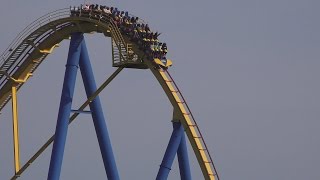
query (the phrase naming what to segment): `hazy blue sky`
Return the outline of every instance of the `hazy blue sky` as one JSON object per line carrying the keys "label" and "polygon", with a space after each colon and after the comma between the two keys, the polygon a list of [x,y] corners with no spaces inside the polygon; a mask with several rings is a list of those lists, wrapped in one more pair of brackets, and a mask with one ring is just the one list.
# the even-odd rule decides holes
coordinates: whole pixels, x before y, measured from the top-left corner
{"label": "hazy blue sky", "polygon": [[[90,2],[115,6],[128,11],[146,20],[152,29],[162,32],[160,39],[168,43],[169,55],[174,64],[170,71],[188,101],[213,156],[222,180],[302,180],[320,180],[320,144],[319,140],[320,132],[320,86],[319,82],[320,54],[320,0],[314,0],[179,0],[175,1],[165,0],[158,1],[148,0],[114,0],[106,1],[99,0]],[[171,124],[172,108],[160,86],[149,70],[129,70],[126,69],[100,94],[121,179],[154,179],[156,175],[172,130]],[[69,41],[64,41],[43,63],[19,93],[19,104],[21,147],[21,157],[23,163],[54,133],[61,91]],[[106,179],[104,170],[92,122],[89,115],[81,115],[69,129],[61,179]],[[57,9],[79,4],[84,2],[75,0],[68,1],[2,0],[0,8],[0,52],[4,51],[17,34],[32,21],[45,14]],[[96,77],[97,84],[101,84],[115,69],[111,67],[111,56],[110,39],[98,34],[86,35],[86,40]],[[13,175],[11,107],[7,105],[0,116],[0,179],[7,179]],[[52,146],[26,171],[20,179],[25,180],[46,179]],[[73,108],[77,108],[85,99],[83,87],[79,73]],[[190,155],[194,180],[202,179],[201,173],[191,150]],[[177,164],[174,164],[169,180],[179,179]]]}

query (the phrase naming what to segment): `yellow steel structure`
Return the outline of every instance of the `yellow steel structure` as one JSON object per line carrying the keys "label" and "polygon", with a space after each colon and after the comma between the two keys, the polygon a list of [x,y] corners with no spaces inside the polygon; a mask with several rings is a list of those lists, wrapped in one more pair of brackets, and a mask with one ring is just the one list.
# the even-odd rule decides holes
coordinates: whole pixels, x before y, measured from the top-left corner
{"label": "yellow steel structure", "polygon": [[171,66],[172,66],[172,61],[168,59],[167,58],[166,62],[162,62],[160,59],[156,58],[155,60],[154,58],[154,62],[159,65],[165,68],[167,68]]}
{"label": "yellow steel structure", "polygon": [[[119,73],[122,68],[129,68],[150,69],[162,87],[169,99],[174,109],[174,117],[180,121],[183,125],[188,138],[202,171],[203,175],[206,180],[214,180],[217,176],[216,171],[204,140],[193,116],[181,93],[167,70],[168,66],[172,65],[171,60],[164,64],[159,60],[147,59],[145,53],[140,50],[138,45],[131,41],[126,35],[122,35],[112,19],[94,19],[92,15],[88,17],[76,16],[71,16],[69,8],[55,11],[40,18],[25,29],[11,46],[10,48],[12,52],[4,56],[5,61],[3,67],[1,64],[0,83],[0,112],[11,98],[13,103],[13,115],[15,150],[15,171],[17,174],[11,179],[16,179],[49,145],[54,138],[50,138],[48,142],[40,148],[40,149],[20,170],[19,153],[18,122],[18,118],[16,98],[16,93],[19,89],[28,79],[46,57],[62,41],[69,38],[70,34],[76,32],[91,33],[95,32],[102,33],[107,37],[111,37],[113,45],[113,58],[118,58],[119,62],[112,64],[116,67],[119,67]],[[10,67],[15,66],[15,59],[19,64],[15,70],[9,71]],[[7,76],[12,81],[3,80],[3,75]],[[134,62],[130,57],[138,57]],[[79,109],[82,109],[91,102],[88,101],[85,106]],[[39,26],[39,22],[47,22]],[[25,53],[23,57],[21,53]],[[19,59],[20,56],[24,58]]]}
{"label": "yellow steel structure", "polygon": [[13,133],[13,139],[14,159],[14,163],[15,175],[20,169],[20,151],[19,134],[19,130],[18,111],[17,90],[18,84],[25,83],[32,74],[31,73],[27,73],[27,75],[22,79],[15,79],[5,72],[0,72],[2,74],[3,74],[9,79],[13,82],[11,89],[12,103],[12,113]]}
{"label": "yellow steel structure", "polygon": [[13,132],[14,150],[14,161],[15,173],[17,173],[20,169],[20,153],[19,140],[19,136],[18,119],[18,114],[17,97],[17,88],[16,86],[12,86],[12,112],[13,128]]}

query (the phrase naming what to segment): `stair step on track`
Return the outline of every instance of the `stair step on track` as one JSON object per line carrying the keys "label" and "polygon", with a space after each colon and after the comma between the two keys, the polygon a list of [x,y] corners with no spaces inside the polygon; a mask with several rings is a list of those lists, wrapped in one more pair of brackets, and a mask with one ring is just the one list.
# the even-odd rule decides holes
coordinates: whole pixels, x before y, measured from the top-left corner
{"label": "stair step on track", "polygon": [[14,58],[10,58],[7,62],[6,64],[10,64],[14,62],[15,62],[16,59]]}
{"label": "stair step on track", "polygon": [[21,53],[19,53],[15,52],[11,57],[12,57],[16,58],[20,56]]}
{"label": "stair step on track", "polygon": [[16,51],[22,50],[26,49],[27,46],[22,47],[20,46],[16,48]]}
{"label": "stair step on track", "polygon": [[16,49],[19,50],[24,49],[29,45],[22,45],[24,46],[20,46]]}
{"label": "stair step on track", "polygon": [[11,63],[7,63],[3,66],[7,68],[10,67],[13,63],[13,62]]}
{"label": "stair step on track", "polygon": [[13,57],[9,59],[6,64],[11,64],[15,62],[16,58],[13,58]]}

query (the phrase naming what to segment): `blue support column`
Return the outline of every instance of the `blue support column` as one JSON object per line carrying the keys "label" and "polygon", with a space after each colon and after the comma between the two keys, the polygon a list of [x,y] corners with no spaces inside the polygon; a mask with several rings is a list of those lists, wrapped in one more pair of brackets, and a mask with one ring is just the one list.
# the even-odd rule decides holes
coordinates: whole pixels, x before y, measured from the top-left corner
{"label": "blue support column", "polygon": [[[186,145],[185,134],[183,133],[181,137],[181,141],[179,146],[177,154],[178,158],[180,173],[181,180],[192,180],[190,168],[188,156],[187,146]],[[174,124],[174,126],[177,126],[177,124]]]}
{"label": "blue support column", "polygon": [[167,147],[166,151],[158,172],[156,180],[167,180],[173,162],[176,154],[178,150],[181,140],[182,134],[183,136],[184,131],[183,127],[180,122],[173,122],[174,129],[170,138],[169,143]]}
{"label": "blue support column", "polygon": [[68,57],[65,74],[62,92],[59,109],[59,111],[56,128],[51,158],[48,176],[48,180],[59,180],[60,176],[61,169],[64,151],[65,144],[67,135],[68,125],[71,109],[72,101],[74,90],[79,60],[81,48],[80,45],[83,39],[82,33],[73,33],[71,39],[69,49]]}
{"label": "blue support column", "polygon": [[[111,144],[108,133],[107,127],[101,105],[100,100],[98,95],[90,104],[90,108],[98,140],[107,176],[109,180],[120,180],[118,173],[117,168],[114,157]],[[83,80],[88,99],[97,89],[95,81],[86,46],[84,39],[81,45],[80,63],[79,61],[81,73]]]}

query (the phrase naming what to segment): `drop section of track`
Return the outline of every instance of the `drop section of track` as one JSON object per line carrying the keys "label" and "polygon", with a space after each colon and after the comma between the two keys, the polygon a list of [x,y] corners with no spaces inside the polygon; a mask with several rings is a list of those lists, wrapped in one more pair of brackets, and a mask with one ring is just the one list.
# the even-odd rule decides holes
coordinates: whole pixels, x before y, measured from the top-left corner
{"label": "drop section of track", "polygon": [[203,174],[206,180],[213,180],[215,179],[220,180],[218,175],[211,156],[208,149],[204,139],[196,122],[187,103],[178,87],[170,74],[166,68],[160,68],[150,67],[153,64],[147,63],[153,73],[166,93],[168,97],[174,108],[177,117],[183,125],[194,152],[196,156]]}
{"label": "drop section of track", "polygon": [[[148,57],[139,51],[137,45],[127,40],[128,38],[123,36],[115,24],[112,19],[108,19],[108,30],[111,35],[113,62],[113,66],[123,68],[126,63],[138,64],[144,64],[143,68],[148,67],[155,76],[166,93],[174,108],[174,113],[183,125],[199,164],[205,179],[210,180],[219,179],[219,178],[206,144],[198,126],[185,100],[173,79],[167,70],[167,67],[162,67],[153,60],[147,59],[143,59],[140,57]],[[18,72],[20,65],[27,59],[31,52],[37,49],[37,57],[38,61],[31,63],[26,72],[30,75],[40,64],[52,50],[55,46],[48,49],[39,49],[37,46],[51,34],[58,30],[52,27],[58,27],[62,29],[69,26],[71,22],[65,22],[59,25],[59,20],[70,16],[70,12],[64,10],[58,10],[42,17],[30,24],[25,30],[21,32],[9,47],[2,55],[3,60],[0,64],[1,69],[0,78],[0,90],[2,90],[7,84],[11,82],[9,77],[14,76],[16,72]],[[10,91],[5,91],[0,98],[0,111],[11,98]],[[46,148],[46,147],[39,150],[39,151],[35,156],[30,159],[32,163]],[[42,35],[49,30],[55,31],[42,36]],[[19,82],[17,88],[19,89],[24,82]],[[41,22],[47,22],[42,26]],[[91,20],[91,16],[86,18]],[[51,144],[48,140],[47,145]],[[29,166],[26,166],[22,172]],[[51,22],[51,26],[47,25]]]}

